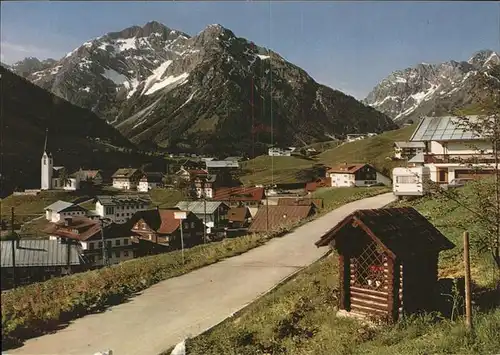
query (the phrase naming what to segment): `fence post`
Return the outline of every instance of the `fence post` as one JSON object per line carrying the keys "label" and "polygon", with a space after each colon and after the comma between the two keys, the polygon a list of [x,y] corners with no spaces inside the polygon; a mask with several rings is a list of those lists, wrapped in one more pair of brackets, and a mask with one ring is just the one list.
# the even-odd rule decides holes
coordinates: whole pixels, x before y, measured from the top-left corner
{"label": "fence post", "polygon": [[466,327],[469,332],[472,328],[472,320],[471,297],[471,277],[470,266],[469,243],[469,232],[465,231],[463,235],[464,243],[464,255],[465,277],[465,317],[466,315],[465,321]]}
{"label": "fence post", "polygon": [[12,207],[11,210],[11,240],[12,260],[12,272],[13,288],[17,287],[16,270],[15,255],[16,249],[16,245],[17,241],[15,236],[15,232],[14,221],[15,220],[14,215],[14,207]]}

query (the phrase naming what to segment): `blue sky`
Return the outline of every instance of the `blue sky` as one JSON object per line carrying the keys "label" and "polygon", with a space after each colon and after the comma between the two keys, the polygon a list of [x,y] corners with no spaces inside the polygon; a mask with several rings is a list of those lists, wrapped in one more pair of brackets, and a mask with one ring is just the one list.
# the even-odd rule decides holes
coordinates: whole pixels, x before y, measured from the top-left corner
{"label": "blue sky", "polygon": [[401,69],[423,62],[431,63],[449,60],[467,60],[473,52],[487,48],[500,51],[500,2],[311,2],[267,2],[263,1],[211,2],[55,2],[42,1],[24,2],[1,2],[0,54],[4,62],[11,63],[27,56],[59,58],[89,39],[134,25],[142,25],[151,20],[162,22],[167,26],[194,35],[210,24],[218,23],[232,30],[235,34],[275,50],[288,60],[306,70],[316,81],[341,90],[358,98],[364,98],[375,85],[394,70]]}

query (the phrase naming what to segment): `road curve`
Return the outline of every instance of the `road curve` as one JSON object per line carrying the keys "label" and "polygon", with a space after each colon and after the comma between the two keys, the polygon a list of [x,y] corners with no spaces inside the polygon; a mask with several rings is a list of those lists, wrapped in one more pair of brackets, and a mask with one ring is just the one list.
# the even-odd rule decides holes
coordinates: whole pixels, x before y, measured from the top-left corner
{"label": "road curve", "polygon": [[163,281],[149,288],[126,303],[113,307],[102,313],[89,315],[74,321],[67,327],[56,332],[26,341],[22,347],[4,352],[6,354],[15,354],[92,355],[96,352],[111,349],[114,355],[156,355],[185,338],[194,336],[215,325],[254,300],[266,292],[285,278],[299,269],[314,262],[326,252],[326,248],[317,248],[314,244],[324,232],[328,230],[350,213],[358,209],[383,207],[394,200],[392,192],[346,204],[280,238],[273,239],[264,245],[242,254],[174,278]]}

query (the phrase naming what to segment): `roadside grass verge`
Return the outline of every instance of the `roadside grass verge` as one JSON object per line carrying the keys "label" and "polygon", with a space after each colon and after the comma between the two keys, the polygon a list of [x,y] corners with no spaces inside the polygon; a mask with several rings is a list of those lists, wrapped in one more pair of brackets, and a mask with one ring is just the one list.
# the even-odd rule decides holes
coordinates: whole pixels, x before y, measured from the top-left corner
{"label": "roadside grass verge", "polygon": [[352,201],[374,196],[392,191],[389,187],[382,186],[380,187],[370,187],[366,188],[356,187],[324,188],[319,189],[312,194],[311,198],[318,198],[323,200],[324,206],[323,211],[327,212],[337,208],[347,203]]}
{"label": "roadside grass verge", "polygon": [[[338,260],[334,252],[300,272],[288,281],[215,327],[196,337],[186,341],[188,355],[242,354],[396,354],[498,354],[500,323],[500,313],[498,293],[500,289],[500,278],[489,260],[489,256],[472,249],[474,313],[474,332],[468,333],[465,328],[460,305],[463,295],[459,292],[454,294],[451,287],[455,281],[460,285],[463,276],[462,247],[462,234],[465,226],[473,234],[477,227],[469,222],[466,210],[445,199],[428,197],[411,202],[397,203],[393,205],[411,205],[424,215],[455,244],[456,248],[440,254],[440,280],[437,285],[438,291],[436,295],[439,307],[439,312],[408,316],[391,326],[371,327],[355,320],[336,317],[338,289]],[[474,192],[474,185],[463,187],[460,192],[465,197]],[[459,302],[452,319],[450,315],[454,301]],[[163,354],[170,354],[170,350]]]}
{"label": "roadside grass verge", "polygon": [[[7,349],[20,344],[24,340],[56,330],[69,321],[123,302],[137,293],[159,282],[217,262],[223,259],[237,255],[259,246],[272,238],[281,236],[307,221],[302,222],[270,234],[253,234],[198,246],[185,250],[185,265],[181,261],[181,251],[176,251],[132,260],[106,268],[77,274],[17,288],[3,293],[1,298],[2,318],[2,348]],[[352,192],[351,197],[344,196],[339,205],[381,193],[376,189],[370,188]],[[328,206],[336,206],[332,203]]]}
{"label": "roadside grass verge", "polygon": [[[284,284],[250,305],[239,313],[199,336],[186,341],[187,355],[213,355],[294,354],[425,354],[429,353],[470,354],[492,354],[498,351],[498,333],[500,325],[500,309],[482,313],[476,311],[474,315],[475,335],[465,333],[462,317],[453,321],[440,317],[436,314],[427,314],[405,318],[394,326],[371,327],[352,319],[336,318],[338,291],[337,287],[338,263],[335,252],[326,257],[301,272]],[[171,349],[162,353],[170,355]]]}

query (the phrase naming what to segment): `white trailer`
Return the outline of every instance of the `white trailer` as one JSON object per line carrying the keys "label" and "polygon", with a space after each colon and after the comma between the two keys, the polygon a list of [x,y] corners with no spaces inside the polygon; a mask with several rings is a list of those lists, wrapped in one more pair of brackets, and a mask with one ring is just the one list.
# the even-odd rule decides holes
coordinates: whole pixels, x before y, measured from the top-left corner
{"label": "white trailer", "polygon": [[427,166],[419,166],[409,168],[403,167],[393,168],[393,193],[397,196],[423,196],[429,192],[430,170]]}

